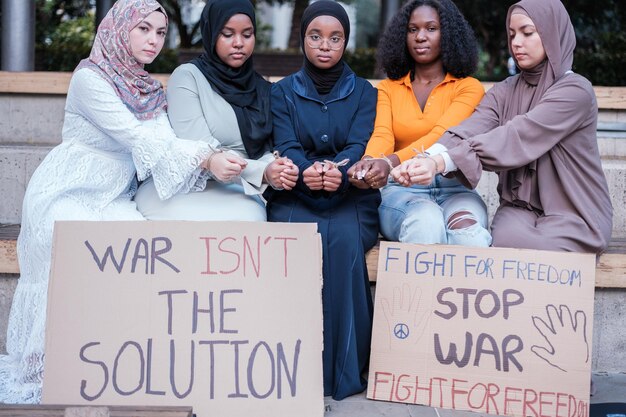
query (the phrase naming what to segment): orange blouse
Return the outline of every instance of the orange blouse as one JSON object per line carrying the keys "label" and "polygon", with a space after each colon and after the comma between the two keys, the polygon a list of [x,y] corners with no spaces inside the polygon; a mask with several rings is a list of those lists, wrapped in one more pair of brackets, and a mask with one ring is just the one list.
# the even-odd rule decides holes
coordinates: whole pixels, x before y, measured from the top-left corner
{"label": "orange blouse", "polygon": [[442,82],[432,90],[425,105],[424,111],[421,110],[413,91],[409,73],[402,79],[397,80],[385,79],[378,84],[377,112],[374,131],[368,143],[365,154],[374,157],[380,157],[382,153],[387,156],[394,152],[402,162],[416,155],[413,149],[422,150],[434,144],[447,129],[456,125],[472,114],[484,95],[484,88],[477,79],[470,77],[459,79],[448,73]]}

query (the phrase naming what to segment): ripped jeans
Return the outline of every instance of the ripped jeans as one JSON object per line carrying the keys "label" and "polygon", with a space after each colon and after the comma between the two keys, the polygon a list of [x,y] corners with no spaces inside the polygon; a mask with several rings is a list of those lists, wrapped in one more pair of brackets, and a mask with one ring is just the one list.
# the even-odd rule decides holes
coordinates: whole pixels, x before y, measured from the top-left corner
{"label": "ripped jeans", "polygon": [[476,191],[467,189],[455,178],[446,178],[438,174],[430,186],[419,186],[403,187],[392,181],[382,189],[382,203],[379,208],[379,214],[381,231],[386,239],[399,242],[428,244],[435,243],[483,247],[490,246],[492,239],[488,229],[488,216],[486,206]]}

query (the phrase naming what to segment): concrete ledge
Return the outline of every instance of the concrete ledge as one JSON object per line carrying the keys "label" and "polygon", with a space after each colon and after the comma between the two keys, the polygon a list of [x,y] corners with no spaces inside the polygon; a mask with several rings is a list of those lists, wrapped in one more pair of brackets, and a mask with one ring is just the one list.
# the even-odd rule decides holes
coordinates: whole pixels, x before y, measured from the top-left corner
{"label": "concrete ledge", "polygon": [[18,275],[14,274],[6,274],[0,273],[0,353],[2,354],[7,353],[5,349],[7,332],[6,331],[8,325],[9,315],[12,304],[13,297],[18,281]]}
{"label": "concrete ledge", "polygon": [[6,95],[0,94],[0,144],[9,145],[55,145],[61,142],[66,95],[36,95],[16,94]]}

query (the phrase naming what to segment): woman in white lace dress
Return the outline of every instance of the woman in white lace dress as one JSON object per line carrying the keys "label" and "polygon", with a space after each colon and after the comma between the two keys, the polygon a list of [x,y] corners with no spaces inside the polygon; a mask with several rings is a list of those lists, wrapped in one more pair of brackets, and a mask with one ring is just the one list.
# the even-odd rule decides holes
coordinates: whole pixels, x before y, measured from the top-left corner
{"label": "woman in white lace dress", "polygon": [[51,245],[54,222],[58,220],[143,220],[131,199],[136,189],[136,175],[140,180],[152,175],[160,198],[165,199],[177,193],[203,188],[207,178],[205,166],[213,151],[207,143],[177,139],[167,120],[165,95],[161,84],[150,77],[143,67],[154,60],[162,48],[167,27],[166,11],[154,0],[118,0],[99,26],[90,56],[78,65],[69,86],[61,144],[50,152],[32,176],[23,202],[22,227],[18,242],[18,253],[21,275],[13,300],[7,336],[7,355],[0,356],[0,403],[36,403],[40,401],[43,375],[44,341],[48,278],[51,260]]}

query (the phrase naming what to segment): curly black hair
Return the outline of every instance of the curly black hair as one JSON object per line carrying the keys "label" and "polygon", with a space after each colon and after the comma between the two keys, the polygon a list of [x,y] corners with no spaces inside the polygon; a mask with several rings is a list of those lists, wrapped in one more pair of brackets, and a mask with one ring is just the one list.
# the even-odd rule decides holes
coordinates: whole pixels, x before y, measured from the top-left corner
{"label": "curly black hair", "polygon": [[378,64],[388,77],[395,80],[402,78],[410,71],[414,70],[415,63],[409,53],[407,46],[407,33],[409,20],[412,13],[418,6],[430,6],[438,12],[441,28],[441,53],[444,70],[459,78],[468,76],[476,71],[478,59],[478,46],[474,32],[456,5],[450,0],[414,0],[409,2],[399,10],[389,23],[379,41],[377,52],[377,58]]}

